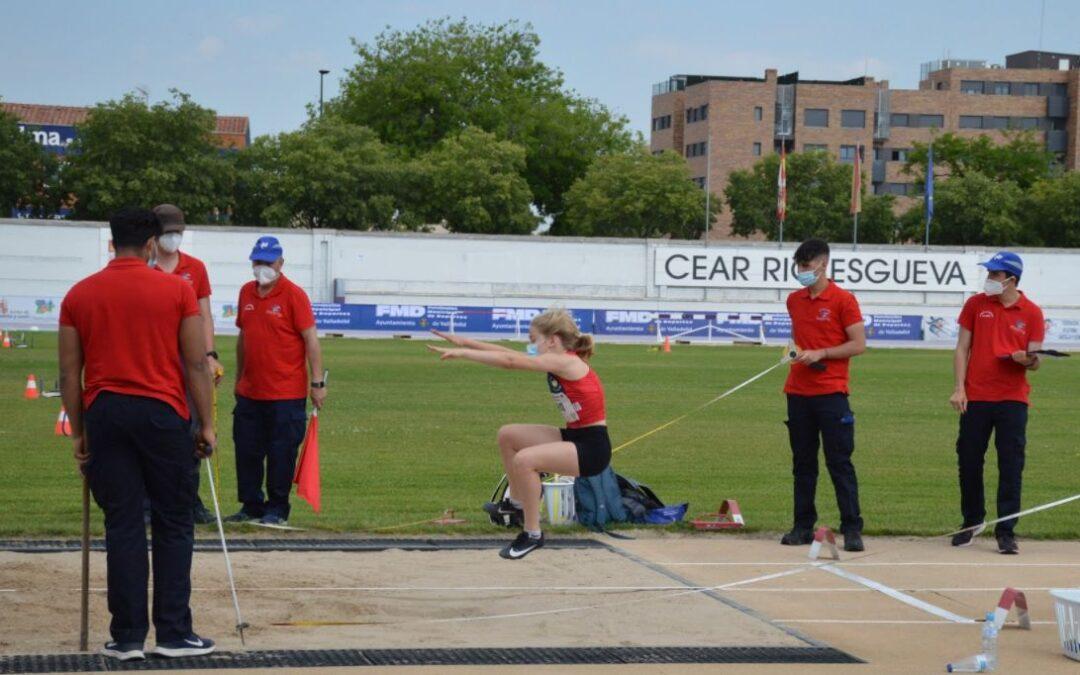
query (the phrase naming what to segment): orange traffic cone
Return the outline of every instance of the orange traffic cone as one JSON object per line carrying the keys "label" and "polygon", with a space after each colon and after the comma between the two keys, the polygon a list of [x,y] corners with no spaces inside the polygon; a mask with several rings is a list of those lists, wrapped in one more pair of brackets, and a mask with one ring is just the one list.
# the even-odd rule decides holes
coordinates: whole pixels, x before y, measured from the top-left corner
{"label": "orange traffic cone", "polygon": [[66,409],[62,406],[57,419],[54,432],[56,436],[71,436],[72,433],[70,420],[66,412]]}
{"label": "orange traffic cone", "polygon": [[670,338],[665,336],[663,346],[662,352],[666,353],[670,353],[671,351]]}
{"label": "orange traffic cone", "polygon": [[35,376],[31,374],[28,377],[24,397],[29,400],[38,399],[40,395]]}
{"label": "orange traffic cone", "polygon": [[2,346],[4,348],[11,348],[12,346],[10,337],[10,333],[4,333],[0,330],[0,335],[3,335]]}

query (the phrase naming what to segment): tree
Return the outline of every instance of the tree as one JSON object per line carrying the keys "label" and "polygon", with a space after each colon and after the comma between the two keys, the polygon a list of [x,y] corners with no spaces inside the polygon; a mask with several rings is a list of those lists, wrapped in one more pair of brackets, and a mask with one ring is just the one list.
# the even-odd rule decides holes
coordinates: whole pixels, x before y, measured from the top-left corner
{"label": "tree", "polygon": [[74,214],[77,218],[103,220],[120,207],[135,205],[151,206],[163,202],[175,203],[194,221],[207,217],[215,207],[229,206],[233,184],[232,166],[212,141],[216,113],[194,103],[188,95],[172,89],[173,100],[148,106],[141,99],[129,94],[118,101],[111,101],[94,106],[85,123],[78,125],[78,135],[68,149],[66,165],[60,175],[63,192],[75,194]]}
{"label": "tree", "polygon": [[[1017,184],[1009,180],[997,181],[979,172],[968,170],[963,174],[935,183],[934,210],[930,231],[930,243],[938,245],[982,245],[997,246],[1028,245],[1036,242],[1032,234],[1024,229],[1018,215],[1022,194]],[[923,241],[925,228],[924,206],[920,201],[901,217],[901,236],[908,240]]]}
{"label": "tree", "polygon": [[565,89],[561,72],[539,61],[539,38],[528,24],[483,25],[440,18],[410,31],[387,30],[376,37],[371,45],[352,40],[359,60],[341,83],[341,94],[326,106],[326,114],[373,129],[384,143],[404,148],[411,156],[419,156],[470,125],[522,146],[526,154],[522,173],[528,181],[537,210],[544,215],[558,215],[562,210],[562,196],[598,155],[629,150],[634,143],[625,118],[614,114],[596,102]]}
{"label": "tree", "polygon": [[[859,220],[858,243],[899,243],[899,221],[894,211],[895,203],[895,197],[890,194],[865,196],[862,201],[862,210]],[[833,241],[843,241],[848,240],[842,237]]]}
{"label": "tree", "polygon": [[235,157],[237,178],[235,222],[250,225],[321,227],[348,229],[414,229],[420,220],[406,195],[423,193],[416,166],[400,157],[380,141],[372,130],[330,118],[310,123],[299,131],[260,138]]}
{"label": "tree", "polygon": [[[566,194],[566,209],[558,234],[587,236],[635,237],[639,238],[671,236],[678,238],[698,238],[704,233],[705,211],[705,192],[691,182],[691,176],[685,160],[675,152],[667,152],[654,157],[643,147],[634,152],[598,158],[582,178],[577,180]],[[714,215],[720,210],[719,199],[713,199],[709,208]]]}
{"label": "tree", "polygon": [[469,126],[457,135],[445,138],[422,159],[431,195],[424,210],[430,221],[443,221],[452,232],[526,234],[534,230],[539,221],[530,208],[532,196],[527,183],[521,174],[525,164],[525,149],[510,142],[498,140],[494,135]]}
{"label": "tree", "polygon": [[[972,138],[964,138],[950,132],[933,139],[935,175],[949,177],[963,176],[971,172],[978,172],[996,181],[1011,180],[1024,190],[1039,180],[1050,176],[1057,172],[1053,156],[1031,131],[1004,131],[1006,143],[996,144],[989,136],[983,135]],[[921,191],[924,185],[929,143],[914,142],[903,170],[906,174],[922,177],[915,186]]]}
{"label": "tree", "polygon": [[0,109],[0,217],[7,217],[14,208],[29,208],[33,215],[40,217],[49,216],[55,211],[58,204],[57,193],[52,189],[57,165],[55,158],[42,148],[31,136],[20,129],[17,118]]}
{"label": "tree", "polygon": [[1021,219],[1026,232],[1038,234],[1041,246],[1080,248],[1080,172],[1073,171],[1056,178],[1048,178],[1035,183],[1025,196],[1021,213]]}
{"label": "tree", "polygon": [[[825,152],[805,152],[788,155],[786,175],[787,194],[785,226],[785,240],[796,241],[818,236],[834,243],[852,241],[853,219],[849,212],[852,170],[851,165],[837,162]],[[779,155],[773,154],[760,161],[750,169],[731,172],[724,194],[726,202],[733,213],[733,233],[742,236],[764,233],[771,241],[779,238],[777,211]],[[864,211],[860,218],[859,242],[886,243],[894,241],[895,224],[888,213],[892,203],[890,198],[863,196]]]}

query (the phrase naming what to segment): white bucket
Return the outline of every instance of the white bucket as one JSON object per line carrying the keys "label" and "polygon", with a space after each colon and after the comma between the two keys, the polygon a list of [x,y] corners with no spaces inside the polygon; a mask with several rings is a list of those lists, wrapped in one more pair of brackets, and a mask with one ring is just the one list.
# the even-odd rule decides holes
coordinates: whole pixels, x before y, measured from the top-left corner
{"label": "white bucket", "polygon": [[1056,619],[1064,655],[1080,662],[1080,589],[1051,589],[1050,594],[1054,599]]}
{"label": "white bucket", "polygon": [[573,487],[575,480],[571,477],[559,477],[553,481],[542,483],[543,497],[548,523],[554,525],[565,524],[575,521],[576,513]]}

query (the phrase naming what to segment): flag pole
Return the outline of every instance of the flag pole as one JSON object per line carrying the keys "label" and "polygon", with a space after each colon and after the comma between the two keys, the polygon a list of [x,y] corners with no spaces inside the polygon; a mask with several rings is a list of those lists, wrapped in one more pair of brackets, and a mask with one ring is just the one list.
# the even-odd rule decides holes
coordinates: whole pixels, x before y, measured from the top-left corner
{"label": "flag pole", "polygon": [[930,228],[933,215],[934,205],[933,207],[934,191],[933,183],[934,181],[933,158],[932,138],[928,146],[928,156],[924,190],[925,213],[926,219],[924,246],[924,250],[929,250],[930,232]]}
{"label": "flag pole", "polygon": [[858,244],[858,224],[859,212],[854,213],[853,239],[853,250],[857,250]]}
{"label": "flag pole", "polygon": [[708,246],[710,236],[711,218],[710,205],[711,191],[711,138],[706,141],[706,155],[705,206],[705,245]]}

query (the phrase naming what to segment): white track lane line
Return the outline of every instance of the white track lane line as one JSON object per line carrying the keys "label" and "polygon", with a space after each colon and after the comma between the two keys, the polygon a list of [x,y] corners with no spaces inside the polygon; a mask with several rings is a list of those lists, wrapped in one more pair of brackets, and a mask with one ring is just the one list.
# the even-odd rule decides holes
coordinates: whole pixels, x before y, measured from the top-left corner
{"label": "white track lane line", "polygon": [[964,617],[911,596],[883,584],[832,565],[827,565],[819,568],[820,570],[862,585],[879,592],[903,603],[928,613],[956,623],[976,623],[974,619]]}
{"label": "white track lane line", "polygon": [[[353,592],[370,593],[447,592],[525,592],[532,593],[555,592],[636,592],[702,590],[718,590],[715,586],[666,585],[662,586],[472,586],[456,587],[422,586],[388,586],[262,587],[238,588],[237,592],[255,593],[298,592]],[[723,590],[744,593],[867,593],[876,591],[870,588],[820,587],[781,588],[746,588],[737,587]],[[939,592],[969,593],[984,592],[1001,592],[1002,586],[988,587],[912,587],[894,589],[906,593]],[[52,592],[56,589],[0,589],[0,593],[33,593]],[[228,588],[204,587],[193,587],[191,592],[225,592]],[[1024,586],[1020,589],[1026,592],[1047,592],[1058,587],[1040,587]],[[107,588],[89,588],[90,592],[105,593]],[[73,592],[79,588],[68,588]]]}
{"label": "white track lane line", "polygon": [[[1080,568],[1080,563],[994,562],[943,562],[939,561],[915,562],[846,562],[842,560],[837,563],[848,567],[931,566],[968,567],[1047,567]],[[725,561],[721,562],[659,562],[654,564],[665,566],[787,566],[796,567],[805,563],[788,561],[778,562],[740,562]]]}
{"label": "white track lane line", "polygon": [[[884,619],[880,620],[868,619],[772,619],[775,623],[788,624],[842,624],[865,625],[927,625],[956,626],[967,625],[951,621],[939,620],[892,620]],[[1031,621],[1031,625],[1055,625],[1056,621]],[[1009,627],[1016,624],[1005,624]]]}

